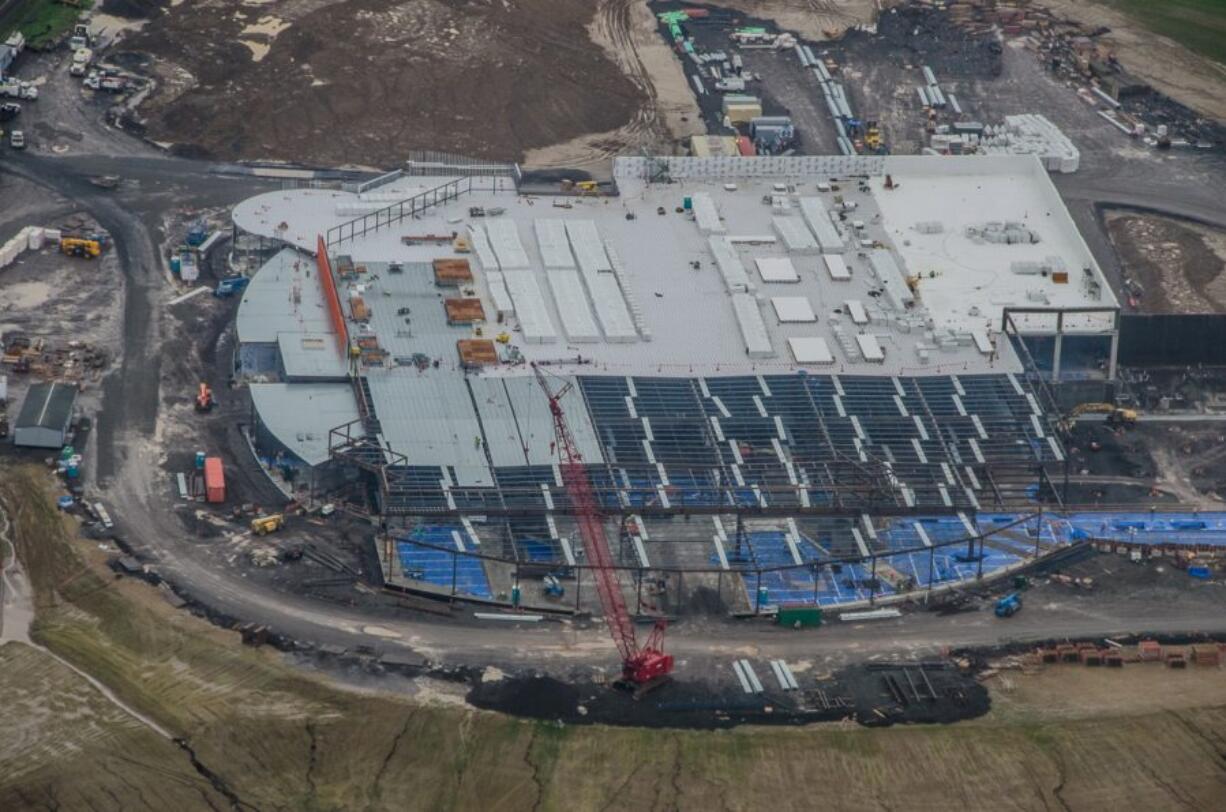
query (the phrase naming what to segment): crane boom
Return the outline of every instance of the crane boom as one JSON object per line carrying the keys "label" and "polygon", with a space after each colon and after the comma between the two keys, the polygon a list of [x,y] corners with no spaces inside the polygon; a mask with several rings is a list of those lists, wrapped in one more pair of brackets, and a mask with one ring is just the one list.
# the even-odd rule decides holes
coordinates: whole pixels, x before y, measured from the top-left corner
{"label": "crane boom", "polygon": [[574,509],[584,549],[591,560],[593,573],[607,626],[622,659],[624,680],[639,686],[667,676],[673,669],[673,658],[662,651],[664,620],[659,620],[643,648],[638,645],[634,625],[626,604],[614,560],[609,547],[597,500],[581,454],[566,421],[559,399],[572,388],[569,382],[553,393],[539,367],[534,365],[534,373],[548,400],[554,427],[556,444],[561,458],[560,469],[564,486]]}

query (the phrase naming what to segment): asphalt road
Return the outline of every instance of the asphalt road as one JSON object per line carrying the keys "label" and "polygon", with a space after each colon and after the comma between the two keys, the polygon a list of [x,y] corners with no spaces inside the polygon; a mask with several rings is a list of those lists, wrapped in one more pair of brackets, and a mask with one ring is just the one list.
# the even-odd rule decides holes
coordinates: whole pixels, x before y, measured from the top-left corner
{"label": "asphalt road", "polygon": [[[90,212],[112,236],[124,275],[124,346],[120,363],[104,383],[105,405],[96,422],[96,473],[105,497],[124,506],[119,524],[129,542],[156,561],[158,570],[182,591],[222,613],[261,624],[303,640],[349,648],[369,646],[410,648],[436,661],[566,670],[591,664],[610,665],[613,653],[602,627],[583,628],[553,622],[523,628],[443,621],[406,612],[364,612],[279,591],[243,578],[236,570],[206,565],[195,546],[184,543],[182,525],[151,492],[150,475],[157,462],[136,452],[158,429],[165,324],[159,292],[164,281],[159,250],[162,217],[168,209],[231,204],[268,187],[267,181],[217,172],[221,167],[169,157],[104,125],[94,100],[66,95],[57,103],[52,87],[46,90],[46,115],[58,119],[38,129],[31,151],[0,157],[0,174],[24,179]],[[1226,632],[1226,613],[1201,606],[1097,596],[1094,600],[1029,604],[1025,612],[1005,623],[984,612],[943,618],[923,613],[874,624],[835,624],[816,634],[800,636],[764,627],[761,623],[711,619],[688,621],[670,631],[669,648],[698,673],[706,662],[735,655],[804,656],[832,661],[907,653],[930,654],[944,647],[991,646],[1003,640],[1093,636],[1143,630],[1158,632]],[[1180,215],[1226,226],[1226,202],[1217,191],[1223,171],[1220,159],[1196,155],[1140,156],[1129,159],[1089,153],[1080,173],[1055,179],[1097,255],[1114,262],[1095,212],[1100,205],[1123,205]],[[117,175],[126,180],[118,191],[104,191],[89,183],[90,176]]]}

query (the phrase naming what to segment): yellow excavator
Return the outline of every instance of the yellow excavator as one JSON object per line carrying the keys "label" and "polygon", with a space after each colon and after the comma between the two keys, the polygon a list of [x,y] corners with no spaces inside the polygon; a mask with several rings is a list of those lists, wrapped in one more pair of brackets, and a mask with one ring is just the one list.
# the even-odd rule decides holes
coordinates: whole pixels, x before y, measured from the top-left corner
{"label": "yellow excavator", "polygon": [[60,251],[66,255],[91,259],[99,257],[102,252],[102,245],[98,240],[72,237],[63,237],[60,241]]}
{"label": "yellow excavator", "polygon": [[285,519],[283,514],[271,514],[273,515],[259,516],[251,520],[250,526],[253,533],[262,536],[280,529],[284,526]]}
{"label": "yellow excavator", "polygon": [[1138,421],[1138,412],[1133,409],[1119,407],[1109,403],[1090,402],[1080,404],[1070,411],[1063,422],[1065,430],[1069,430],[1079,417],[1088,414],[1105,414],[1107,426],[1132,429]]}

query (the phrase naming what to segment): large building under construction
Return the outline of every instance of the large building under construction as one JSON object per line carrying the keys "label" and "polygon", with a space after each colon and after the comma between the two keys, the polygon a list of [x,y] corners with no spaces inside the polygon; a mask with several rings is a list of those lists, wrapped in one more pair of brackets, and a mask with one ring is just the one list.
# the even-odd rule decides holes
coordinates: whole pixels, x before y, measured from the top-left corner
{"label": "large building under construction", "polygon": [[1015,566],[1061,542],[1061,528],[1033,512],[1060,499],[1057,477],[1065,461],[1046,380],[1064,375],[1114,376],[1118,304],[1037,157],[854,157],[621,158],[608,186],[533,191],[514,167],[417,166],[350,190],[298,189],[262,194],[235,208],[234,228],[275,247],[252,278],[238,311],[236,368],[250,388],[258,453],[305,488],[376,518],[387,533],[380,551],[389,585],[495,601],[546,602],[541,576],[581,578],[586,558],[563,479],[549,396],[556,394],[589,475],[620,564],[636,572],[633,600],[670,612],[705,594],[733,610],[799,602],[847,604],[941,586]]}

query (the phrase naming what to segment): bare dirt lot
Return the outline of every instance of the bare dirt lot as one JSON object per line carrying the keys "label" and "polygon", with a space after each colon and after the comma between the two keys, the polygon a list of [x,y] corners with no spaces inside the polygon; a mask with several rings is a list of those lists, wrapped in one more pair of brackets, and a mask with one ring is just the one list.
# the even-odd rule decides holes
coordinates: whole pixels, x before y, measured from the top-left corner
{"label": "bare dirt lot", "polygon": [[1116,210],[1105,215],[1108,232],[1119,256],[1124,273],[1130,280],[1130,301],[1140,313],[1226,313],[1226,233],[1183,220]]}
{"label": "bare dirt lot", "polygon": [[1104,40],[1114,46],[1116,57],[1126,69],[1154,85],[1157,89],[1203,114],[1226,121],[1226,95],[1222,91],[1222,84],[1226,79],[1226,67],[1198,55],[1171,39],[1155,34],[1141,25],[1134,19],[1102,3],[1083,0],[1042,0],[1035,5],[1042,5],[1061,15],[1091,28],[1106,26],[1112,30]]}
{"label": "bare dirt lot", "polygon": [[599,9],[593,4],[522,0],[486,4],[461,0],[272,0],[220,0],[204,3],[136,3],[124,1],[107,5],[111,13],[150,14],[149,23],[126,39],[123,48],[154,55],[161,88],[142,110],[151,139],[178,145],[184,152],[226,159],[273,158],[325,164],[388,165],[413,149],[435,149],[496,159],[518,159],[528,149],[562,142],[585,134],[615,130],[633,119],[645,100],[644,92],[590,39],[587,28]]}

